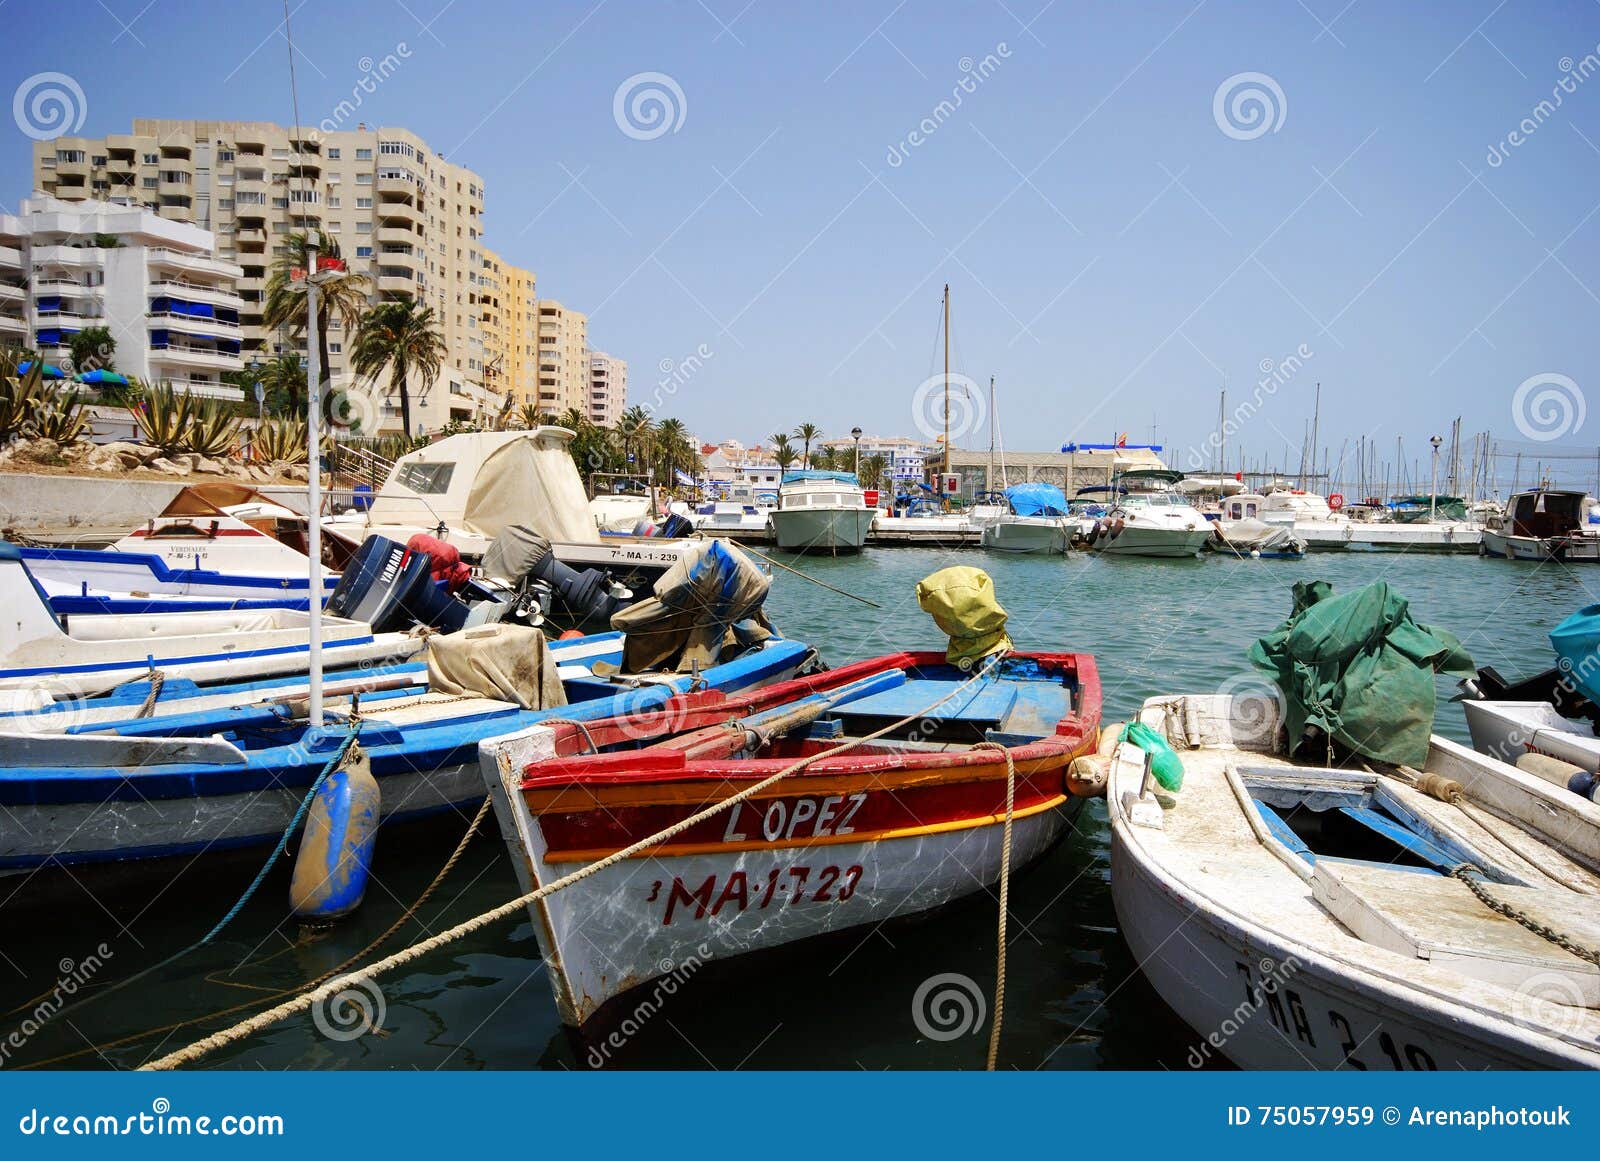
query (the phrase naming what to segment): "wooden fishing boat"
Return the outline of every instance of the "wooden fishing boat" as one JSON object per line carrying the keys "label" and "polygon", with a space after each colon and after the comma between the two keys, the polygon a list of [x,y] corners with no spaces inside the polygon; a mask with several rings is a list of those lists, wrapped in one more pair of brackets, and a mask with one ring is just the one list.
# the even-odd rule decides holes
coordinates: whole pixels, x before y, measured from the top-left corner
{"label": "wooden fishing boat", "polygon": [[[1067,830],[1080,802],[1064,786],[1067,766],[1097,745],[1102,700],[1094,661],[1082,653],[1014,653],[991,667],[967,670],[946,662],[944,653],[897,653],[767,689],[744,699],[677,698],[649,728],[636,721],[591,723],[586,732],[551,724],[483,744],[482,764],[521,883],[529,891],[637,842],[808,757],[813,764],[658,846],[607,867],[529,907],[562,1020],[580,1026],[614,998],[678,966],[734,956],[935,908],[991,886],[1000,876],[1009,757],[1016,771],[1011,866],[1018,869],[1043,853]],[[641,749],[605,754],[606,747],[640,738],[653,742]],[[888,726],[885,736],[831,752]]]}
{"label": "wooden fishing boat", "polygon": [[1190,1065],[1223,1056],[1246,1068],[1410,1069],[1600,1067],[1600,806],[1435,735],[1422,768],[1318,769],[1284,758],[1279,712],[1269,699],[1207,695],[1151,699],[1139,719],[1169,740],[1183,764],[1182,789],[1169,794],[1150,783],[1141,749],[1125,742],[1113,757],[1107,790],[1115,906],[1125,937],[1155,989],[1198,1033]]}

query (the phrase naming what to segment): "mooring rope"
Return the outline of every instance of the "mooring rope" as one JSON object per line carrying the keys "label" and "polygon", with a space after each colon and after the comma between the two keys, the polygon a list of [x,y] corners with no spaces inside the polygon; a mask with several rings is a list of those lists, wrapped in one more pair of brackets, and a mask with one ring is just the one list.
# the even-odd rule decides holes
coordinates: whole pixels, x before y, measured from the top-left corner
{"label": "mooring rope", "polygon": [[165,1071],[196,1061],[215,1050],[236,1042],[386,972],[406,964],[503,919],[522,912],[528,906],[649,849],[656,847],[730,808],[744,802],[823,759],[845,753],[928,716],[976,682],[987,679],[1004,654],[995,654],[971,677],[923,709],[872,732],[802,758],[779,771],[651,835],[545,885],[391,955],[363,969],[327,981],[289,1000],[140,1067],[145,1071]]}
{"label": "mooring rope", "polygon": [[210,1020],[244,1011],[268,1002],[296,994],[309,987],[314,987],[340,974],[384,944],[419,911],[456,866],[480,828],[492,803],[492,797],[486,795],[476,814],[452,853],[428,885],[386,930],[360,950],[334,967],[309,981],[269,993],[220,1010],[157,1027],[26,1065],[27,1070],[61,1063],[86,1055],[124,1046]]}
{"label": "mooring rope", "polygon": [[1009,748],[998,742],[984,741],[976,744],[973,749],[995,749],[1001,752],[1005,760],[1007,774],[1006,801],[999,884],[999,907],[996,961],[997,965],[993,1005],[993,1012],[986,1066],[988,1071],[996,1070],[1003,1019],[1006,977],[1008,903],[1015,799],[1015,764]]}

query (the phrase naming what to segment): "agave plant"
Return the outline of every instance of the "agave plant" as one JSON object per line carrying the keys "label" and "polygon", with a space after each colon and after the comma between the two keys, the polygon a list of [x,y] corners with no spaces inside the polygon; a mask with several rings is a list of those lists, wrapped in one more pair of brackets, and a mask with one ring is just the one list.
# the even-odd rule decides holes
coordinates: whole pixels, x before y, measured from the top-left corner
{"label": "agave plant", "polygon": [[253,443],[254,455],[258,460],[266,462],[280,461],[292,464],[304,464],[308,462],[308,428],[305,419],[289,417],[270,420],[260,425],[254,433]]}
{"label": "agave plant", "polygon": [[[37,355],[27,356],[25,352],[16,351],[0,354],[0,444],[5,444],[26,431],[38,404],[54,396],[54,391],[43,381],[43,365]],[[18,372],[22,362],[31,363],[26,372]]]}
{"label": "agave plant", "polygon": [[190,393],[178,394],[167,381],[146,386],[143,404],[132,413],[145,442],[156,448],[165,456],[186,450],[187,433],[194,415],[196,401]]}
{"label": "agave plant", "polygon": [[237,447],[240,421],[227,404],[217,399],[203,398],[192,401],[190,420],[182,441],[182,450],[213,458],[229,455]]}
{"label": "agave plant", "polygon": [[81,397],[74,391],[63,397],[47,391],[46,397],[33,400],[31,412],[23,427],[23,433],[30,438],[49,439],[63,445],[77,442],[90,427],[92,420]]}

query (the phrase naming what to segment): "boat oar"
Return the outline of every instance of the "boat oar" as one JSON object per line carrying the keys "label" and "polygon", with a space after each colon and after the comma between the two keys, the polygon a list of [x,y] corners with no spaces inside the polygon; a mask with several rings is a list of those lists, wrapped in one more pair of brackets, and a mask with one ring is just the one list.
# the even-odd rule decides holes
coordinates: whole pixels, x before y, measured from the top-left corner
{"label": "boat oar", "polygon": [[765,554],[746,545],[742,545],[743,550],[775,566],[823,588],[867,605],[875,609],[881,609],[882,606],[868,599],[826,583],[800,570],[784,564]]}

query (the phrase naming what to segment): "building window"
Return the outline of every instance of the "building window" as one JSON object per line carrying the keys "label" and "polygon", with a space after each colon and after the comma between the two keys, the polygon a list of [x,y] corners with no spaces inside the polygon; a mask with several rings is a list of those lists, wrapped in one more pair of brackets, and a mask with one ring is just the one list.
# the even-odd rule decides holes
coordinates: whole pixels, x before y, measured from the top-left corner
{"label": "building window", "polygon": [[158,154],[150,153],[144,153],[142,156],[142,163],[148,165],[154,165],[159,164],[160,159]]}
{"label": "building window", "polygon": [[87,156],[83,150],[57,149],[56,154],[58,162],[66,162],[70,163],[77,162],[82,163]]}
{"label": "building window", "polygon": [[217,155],[217,159],[219,163],[226,162],[231,162],[235,160],[235,152],[231,149],[219,149]]}
{"label": "building window", "polygon": [[334,147],[327,150],[326,155],[328,159],[341,159],[341,148]]}
{"label": "building window", "polygon": [[328,345],[330,354],[342,354],[342,342],[332,342],[330,341]]}
{"label": "building window", "polygon": [[373,247],[369,245],[367,246],[358,246],[356,249],[356,257],[361,258],[371,258],[374,252]]}
{"label": "building window", "polygon": [[93,167],[104,167],[107,165],[108,159],[106,155],[95,155],[92,160]]}
{"label": "building window", "polygon": [[366,234],[370,234],[372,229],[372,224],[369,222],[358,222],[356,228],[358,233]]}
{"label": "building window", "polygon": [[358,148],[355,155],[357,160],[371,160],[373,155],[371,148]]}
{"label": "building window", "polygon": [[356,179],[356,184],[367,185],[371,185],[373,181],[373,174],[366,172],[357,174]]}
{"label": "building window", "polygon": [[373,207],[373,199],[370,197],[358,197],[356,201],[356,208],[363,209],[368,209]]}
{"label": "building window", "polygon": [[341,199],[337,196],[330,196],[328,202],[329,208],[341,208]]}

